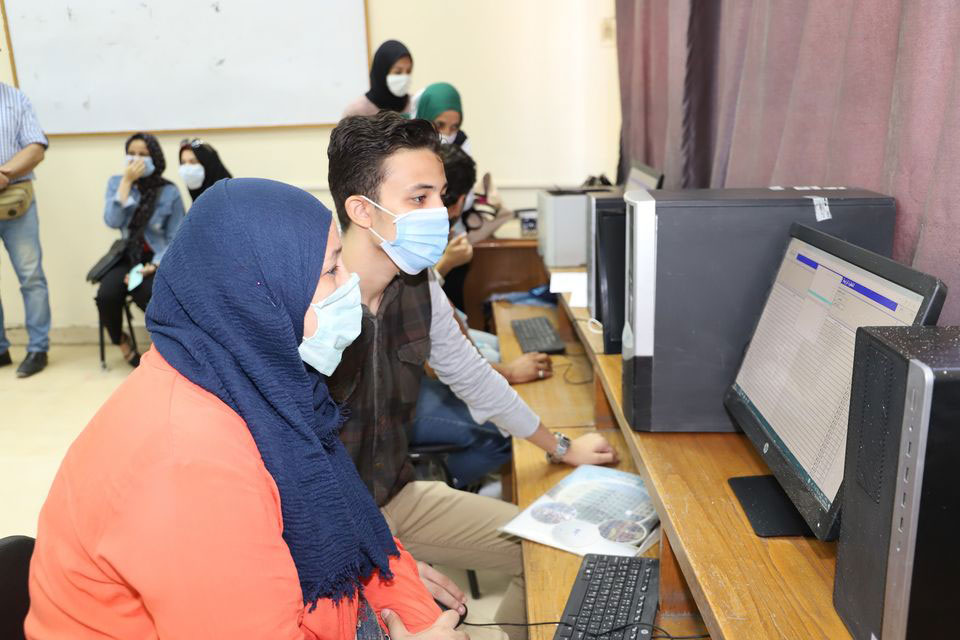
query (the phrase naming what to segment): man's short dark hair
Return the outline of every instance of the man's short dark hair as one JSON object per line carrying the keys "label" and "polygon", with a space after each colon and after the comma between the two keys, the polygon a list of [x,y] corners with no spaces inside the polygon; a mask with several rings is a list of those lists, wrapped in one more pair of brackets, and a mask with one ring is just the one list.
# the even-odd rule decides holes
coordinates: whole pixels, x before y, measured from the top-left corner
{"label": "man's short dark hair", "polygon": [[469,193],[476,181],[476,164],[470,156],[457,145],[445,144],[441,146],[440,156],[443,162],[447,183],[446,190],[443,196],[443,204],[448,207],[452,206],[460,197]]}
{"label": "man's short dark hair", "polygon": [[346,230],[350,223],[345,207],[345,201],[349,196],[362,195],[379,202],[379,190],[384,178],[384,162],[386,158],[400,150],[427,149],[439,155],[440,145],[438,135],[432,123],[421,119],[408,119],[393,111],[383,111],[373,116],[353,116],[345,118],[333,129],[328,148],[328,182],[342,229]]}

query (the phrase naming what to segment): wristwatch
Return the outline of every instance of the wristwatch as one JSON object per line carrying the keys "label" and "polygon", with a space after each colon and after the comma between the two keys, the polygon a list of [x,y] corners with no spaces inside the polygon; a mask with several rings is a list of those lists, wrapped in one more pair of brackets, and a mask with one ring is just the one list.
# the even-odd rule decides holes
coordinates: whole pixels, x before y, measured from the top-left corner
{"label": "wristwatch", "polygon": [[571,445],[571,441],[570,438],[560,433],[555,434],[557,445],[556,450],[552,453],[547,452],[546,456],[548,461],[555,464],[563,462],[562,459],[568,451]]}

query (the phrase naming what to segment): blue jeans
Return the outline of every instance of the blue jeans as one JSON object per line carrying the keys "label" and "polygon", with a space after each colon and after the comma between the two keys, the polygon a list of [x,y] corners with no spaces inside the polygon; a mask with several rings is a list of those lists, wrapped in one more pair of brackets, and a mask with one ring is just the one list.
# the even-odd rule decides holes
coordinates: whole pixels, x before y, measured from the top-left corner
{"label": "blue jeans", "polygon": [[[49,334],[51,323],[51,315],[47,284],[41,265],[42,255],[39,238],[39,228],[36,202],[34,201],[24,216],[13,220],[0,220],[0,238],[5,246],[19,281],[25,309],[25,323],[29,338],[27,352],[47,352],[49,348]],[[8,349],[10,344],[5,335],[3,309],[0,303],[0,354]]]}
{"label": "blue jeans", "polygon": [[447,455],[447,464],[454,479],[454,487],[461,488],[478,481],[486,474],[496,470],[512,458],[511,438],[503,436],[493,423],[478,424],[472,418],[467,407],[446,385],[435,379],[423,377],[414,419],[411,426],[410,446],[445,444],[464,446],[465,450]]}

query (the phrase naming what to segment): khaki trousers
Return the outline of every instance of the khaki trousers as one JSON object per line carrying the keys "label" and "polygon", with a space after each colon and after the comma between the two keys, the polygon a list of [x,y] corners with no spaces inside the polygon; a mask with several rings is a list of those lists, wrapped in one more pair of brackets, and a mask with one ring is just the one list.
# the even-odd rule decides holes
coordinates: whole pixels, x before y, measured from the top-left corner
{"label": "khaki trousers", "polygon": [[[526,622],[521,544],[518,539],[501,533],[497,530],[520,513],[516,505],[452,488],[441,482],[417,481],[408,484],[381,509],[394,535],[400,540],[415,559],[429,563],[464,569],[489,570],[513,575],[513,579],[497,612],[495,622]],[[503,627],[511,640],[524,640],[527,636],[525,627]]]}

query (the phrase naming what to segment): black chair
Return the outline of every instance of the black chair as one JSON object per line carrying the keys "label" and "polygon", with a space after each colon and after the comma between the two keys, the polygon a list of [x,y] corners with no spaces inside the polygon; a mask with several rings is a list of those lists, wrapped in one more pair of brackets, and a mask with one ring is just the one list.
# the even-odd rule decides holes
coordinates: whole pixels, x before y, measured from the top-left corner
{"label": "black chair", "polygon": [[[128,327],[128,333],[131,339],[131,345],[134,351],[139,352],[133,325],[131,307],[132,301],[128,296],[124,301],[124,309]],[[107,370],[107,366],[105,358],[105,328],[101,320],[99,323],[99,340],[100,364],[103,371]]]}
{"label": "black chair", "polygon": [[[454,487],[454,479],[447,464],[447,455],[465,450],[465,446],[446,444],[411,446],[408,450],[408,458],[416,469],[418,479],[435,479],[437,470],[444,481],[449,487]],[[481,598],[476,570],[468,569],[467,574],[471,595],[475,599]]]}
{"label": "black chair", "polygon": [[35,543],[33,538],[26,536],[10,536],[0,540],[0,638],[12,640],[21,640],[25,638],[23,626],[30,604],[28,585],[29,566]]}

